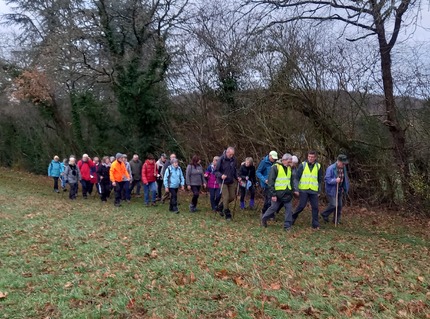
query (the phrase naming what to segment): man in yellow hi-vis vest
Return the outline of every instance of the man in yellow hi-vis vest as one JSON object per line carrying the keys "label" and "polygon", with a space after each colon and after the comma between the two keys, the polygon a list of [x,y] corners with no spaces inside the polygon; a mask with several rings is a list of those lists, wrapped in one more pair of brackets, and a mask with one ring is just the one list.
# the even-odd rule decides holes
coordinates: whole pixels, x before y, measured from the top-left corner
{"label": "man in yellow hi-vis vest", "polygon": [[292,156],[288,153],[283,155],[282,160],[282,164],[275,164],[271,167],[268,179],[268,187],[271,197],[271,204],[262,217],[261,224],[263,227],[267,227],[267,220],[275,215],[281,206],[285,206],[285,213],[284,230],[289,231],[292,226],[292,201],[294,189],[294,184],[291,166],[292,160]]}
{"label": "man in yellow hi-vis vest", "polygon": [[323,180],[321,164],[317,162],[317,155],[315,151],[310,151],[308,154],[307,161],[301,163],[297,171],[296,178],[298,183],[299,195],[299,203],[293,215],[293,224],[294,224],[298,216],[304,209],[309,201],[312,209],[312,229],[319,229],[318,202],[319,195],[321,188],[322,178]]}

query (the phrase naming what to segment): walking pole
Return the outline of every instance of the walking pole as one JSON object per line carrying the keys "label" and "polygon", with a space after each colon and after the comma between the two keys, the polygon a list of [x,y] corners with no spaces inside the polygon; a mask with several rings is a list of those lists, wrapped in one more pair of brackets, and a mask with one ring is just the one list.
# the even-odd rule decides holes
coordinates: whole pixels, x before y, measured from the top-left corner
{"label": "walking pole", "polygon": [[215,213],[216,214],[218,213],[218,209],[220,205],[219,201],[223,200],[222,199],[222,192],[224,184],[224,180],[222,180],[222,185],[221,183],[220,191],[218,197],[219,200],[218,201],[217,209]]}
{"label": "walking pole", "polygon": [[337,223],[338,215],[338,197],[339,183],[337,183],[336,192],[336,201],[335,208],[336,206],[335,211],[335,227],[337,227],[338,221]]}
{"label": "walking pole", "polygon": [[235,212],[236,208],[237,200],[239,189],[240,184],[239,181],[237,184],[237,188],[235,194],[235,198],[233,210],[233,220],[235,217]]}

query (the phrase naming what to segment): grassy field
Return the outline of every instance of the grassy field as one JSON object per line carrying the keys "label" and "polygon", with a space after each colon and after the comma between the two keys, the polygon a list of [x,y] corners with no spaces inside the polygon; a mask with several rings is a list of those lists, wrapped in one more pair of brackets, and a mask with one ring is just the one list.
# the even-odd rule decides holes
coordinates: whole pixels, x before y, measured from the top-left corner
{"label": "grassy field", "polygon": [[102,206],[98,198],[68,200],[67,193],[57,194],[52,192],[50,179],[0,168],[0,318],[430,318],[430,286],[429,221],[405,218],[393,213],[380,213],[358,208],[346,208],[342,225],[338,229],[329,224],[317,232],[310,229],[310,211],[303,212],[293,232],[284,234],[281,221],[271,223],[267,229],[261,229],[256,211],[237,212],[235,220],[228,223],[208,211],[208,197],[201,197],[202,210],[194,215],[186,211],[189,197],[180,193],[181,212],[178,216],[168,212],[166,205],[149,208],[144,207],[142,198],[136,199],[120,208],[114,208],[112,202]]}

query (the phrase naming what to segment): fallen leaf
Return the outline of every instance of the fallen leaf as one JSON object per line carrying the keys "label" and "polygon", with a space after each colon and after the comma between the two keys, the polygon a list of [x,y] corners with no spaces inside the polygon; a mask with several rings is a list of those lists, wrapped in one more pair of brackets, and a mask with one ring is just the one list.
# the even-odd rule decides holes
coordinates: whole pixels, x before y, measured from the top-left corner
{"label": "fallen leaf", "polygon": [[134,298],[130,300],[126,307],[128,308],[126,309],[132,309],[134,307],[135,303],[135,299]]}
{"label": "fallen leaf", "polygon": [[418,281],[423,282],[424,282],[424,277],[422,276],[418,276],[417,279]]}
{"label": "fallen leaf", "polygon": [[270,286],[270,289],[273,290],[280,290],[281,288],[281,284],[278,282],[274,283],[273,282]]}
{"label": "fallen leaf", "polygon": [[192,283],[196,282],[197,279],[196,278],[193,272],[191,272],[190,277],[190,282]]}
{"label": "fallen leaf", "polygon": [[73,287],[73,283],[69,282],[67,282],[64,286],[65,289],[68,289]]}
{"label": "fallen leaf", "polygon": [[3,299],[5,299],[8,295],[8,293],[6,292],[1,292],[0,290],[0,300]]}

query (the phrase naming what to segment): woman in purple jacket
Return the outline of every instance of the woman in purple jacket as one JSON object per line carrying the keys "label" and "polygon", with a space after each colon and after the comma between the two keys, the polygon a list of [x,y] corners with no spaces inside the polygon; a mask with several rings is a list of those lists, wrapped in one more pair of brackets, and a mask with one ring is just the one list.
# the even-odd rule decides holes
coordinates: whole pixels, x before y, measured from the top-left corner
{"label": "woman in purple jacket", "polygon": [[214,156],[213,161],[208,167],[205,173],[205,176],[208,181],[207,186],[209,190],[210,196],[210,200],[212,211],[216,212],[221,197],[220,194],[220,186],[217,181],[217,179],[214,173],[217,163],[219,159],[219,156]]}

